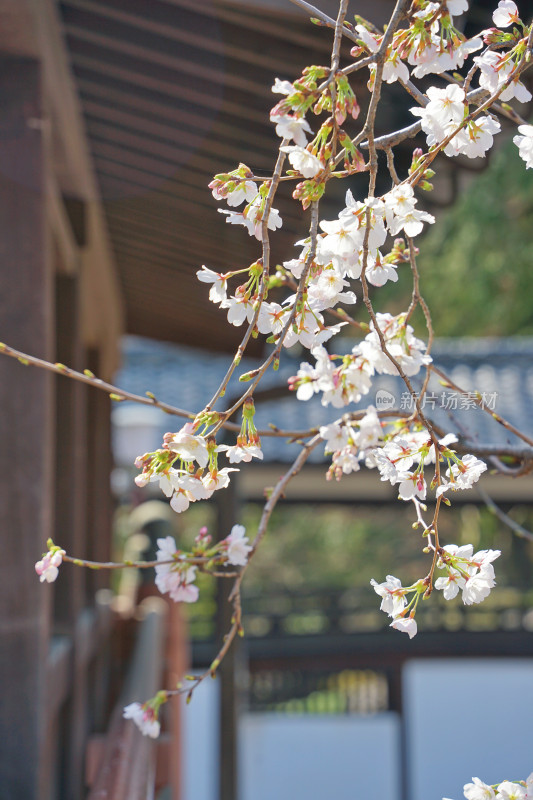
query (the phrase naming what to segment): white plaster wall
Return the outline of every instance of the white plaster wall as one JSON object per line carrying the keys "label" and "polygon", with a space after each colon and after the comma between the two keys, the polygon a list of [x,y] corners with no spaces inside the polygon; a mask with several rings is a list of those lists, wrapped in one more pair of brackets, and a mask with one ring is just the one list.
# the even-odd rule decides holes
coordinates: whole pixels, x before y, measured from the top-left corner
{"label": "white plaster wall", "polygon": [[444,796],[456,800],[463,798],[462,786],[476,776],[490,784],[506,779],[525,779],[533,769],[533,739],[531,722],[533,718],[533,660],[497,659],[432,660],[409,661],[404,672],[404,705],[408,740],[409,800],[441,800]]}
{"label": "white plaster wall", "polygon": [[183,800],[217,800],[218,795],[219,699],[219,685],[217,681],[205,680],[194,692],[193,699],[189,705],[183,702],[182,720],[183,728]]}
{"label": "white plaster wall", "polygon": [[240,723],[239,742],[240,770],[239,774],[240,800],[350,800],[399,800],[399,720],[396,714],[385,713],[369,717],[312,715],[293,716],[263,713],[244,715]]}

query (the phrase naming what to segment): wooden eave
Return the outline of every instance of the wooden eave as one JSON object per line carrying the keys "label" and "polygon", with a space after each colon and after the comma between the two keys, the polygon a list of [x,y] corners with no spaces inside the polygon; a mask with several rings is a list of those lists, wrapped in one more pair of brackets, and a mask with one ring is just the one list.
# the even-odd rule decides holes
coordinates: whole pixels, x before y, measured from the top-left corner
{"label": "wooden eave", "polygon": [[[271,174],[279,142],[268,114],[278,98],[269,91],[275,77],[295,79],[307,64],[329,64],[331,32],[311,25],[303,12],[288,3],[266,2],[235,3],[185,0],[66,0],[58,5],[83,114],[126,307],[126,330],[130,333],[224,351],[234,350],[243,332],[226,324],[225,313],[207,301],[208,287],[198,282],[194,274],[204,264],[219,272],[246,267],[261,255],[261,245],[242,228],[227,224],[207,186],[214,174],[234,169],[242,160],[259,175]],[[283,228],[272,237],[273,265],[298,253],[293,244],[306,233],[306,225],[285,184],[275,202],[283,219]],[[251,351],[259,352],[260,343],[252,341]]]}
{"label": "wooden eave", "polygon": [[[278,98],[269,91],[275,77],[294,80],[308,64],[329,64],[332,31],[310,24],[307,14],[286,0],[25,0],[0,0],[9,31],[20,31],[29,13],[34,26],[22,43],[16,34],[10,35],[18,50],[36,54],[42,61],[52,124],[55,193],[50,214],[61,236],[62,260],[73,270],[74,257],[60,202],[65,195],[86,202],[89,243],[82,253],[83,313],[85,337],[89,342],[113,341],[121,331],[223,351],[234,351],[243,332],[227,324],[224,312],[207,301],[208,287],[198,282],[194,274],[203,264],[219,272],[244,268],[261,256],[261,245],[241,227],[227,225],[207,187],[214,174],[234,169],[243,160],[258,175],[269,175],[280,143],[269,120],[269,111]],[[299,253],[293,244],[307,232],[308,218],[290,197],[293,185],[283,184],[274,203],[283,217],[283,228],[272,237],[272,266]],[[382,133],[412,120],[403,92],[399,103],[394,102],[395,87],[387,87]],[[383,24],[393,5],[392,0],[352,2],[348,14],[361,13]],[[336,216],[347,186],[336,181],[321,205],[322,216]],[[366,73],[354,74],[352,83],[364,108]],[[320,6],[334,15],[337,0],[323,0]],[[257,354],[262,344],[257,340],[250,343],[250,352]],[[350,182],[357,196],[360,182],[356,176]],[[350,42],[344,42],[343,58],[349,55]],[[400,149],[396,165],[405,171]],[[458,163],[448,167],[451,179]]]}

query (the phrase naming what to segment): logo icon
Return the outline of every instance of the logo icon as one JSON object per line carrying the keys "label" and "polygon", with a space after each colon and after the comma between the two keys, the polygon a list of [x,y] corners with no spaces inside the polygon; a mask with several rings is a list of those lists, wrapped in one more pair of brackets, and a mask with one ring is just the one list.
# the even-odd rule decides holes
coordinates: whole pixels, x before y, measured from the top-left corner
{"label": "logo icon", "polygon": [[376,397],[375,402],[377,410],[387,410],[393,408],[395,404],[395,398],[393,394],[386,390],[381,389],[376,392]]}

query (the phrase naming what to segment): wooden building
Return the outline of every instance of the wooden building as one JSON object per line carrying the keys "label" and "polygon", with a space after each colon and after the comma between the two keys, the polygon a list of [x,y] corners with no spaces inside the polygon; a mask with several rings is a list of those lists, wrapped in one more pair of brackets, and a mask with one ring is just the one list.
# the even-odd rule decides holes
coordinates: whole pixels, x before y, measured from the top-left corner
{"label": "wooden building", "polygon": [[[245,265],[257,257],[256,243],[224,223],[206,186],[213,175],[245,160],[256,172],[269,171],[277,141],[267,116],[273,100],[269,88],[275,77],[294,79],[308,63],[329,63],[330,33],[310,25],[304,12],[281,0],[0,0],[0,340],[22,351],[110,379],[119,365],[119,339],[126,332],[231,352],[239,335],[205,304],[193,274],[202,262],[221,271],[229,263]],[[3,800],[77,800],[84,796],[88,734],[104,726],[109,711],[106,684],[110,676],[107,647],[113,633],[105,574],[65,570],[56,586],[40,586],[33,568],[49,537],[87,558],[107,559],[111,548],[110,449],[110,400],[106,394],[0,357],[1,561],[0,672],[0,794]],[[300,222],[285,196],[279,203],[285,223],[277,242],[287,251],[301,232]],[[375,0],[371,4],[373,20],[383,22],[392,5],[391,0]],[[389,105],[391,125],[405,112]],[[331,13],[336,5],[330,0],[320,5]]]}

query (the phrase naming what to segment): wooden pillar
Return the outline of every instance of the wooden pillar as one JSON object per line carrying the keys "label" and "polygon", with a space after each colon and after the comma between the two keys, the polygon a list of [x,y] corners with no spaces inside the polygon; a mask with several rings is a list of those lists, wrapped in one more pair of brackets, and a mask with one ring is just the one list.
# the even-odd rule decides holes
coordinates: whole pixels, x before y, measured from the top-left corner
{"label": "wooden pillar", "polygon": [[[85,537],[85,489],[87,477],[85,459],[86,444],[85,427],[86,421],[85,406],[87,387],[68,378],[56,377],[56,413],[57,417],[55,458],[56,468],[55,537],[69,554],[84,557]],[[56,298],[56,360],[76,369],[82,368],[79,323],[78,282],[76,276],[58,275],[55,280]],[[85,570],[68,568],[57,585],[54,606],[54,627],[57,632],[70,634],[74,623],[85,604]]]}
{"label": "wooden pillar", "polygon": [[[219,786],[219,800],[236,800],[238,791],[237,782],[237,696],[235,680],[238,652],[240,641],[237,637],[218,669],[220,684],[220,732],[219,757],[220,761]],[[232,526],[237,523],[238,508],[237,481],[235,475],[227,488],[217,493],[217,541],[224,538],[230,533]],[[219,578],[217,588],[216,640],[219,644],[232,625],[232,606],[228,601],[233,581]]]}
{"label": "wooden pillar", "polygon": [[[89,387],[86,398],[86,430],[87,436],[86,459],[87,476],[85,502],[86,524],[85,557],[91,560],[104,561],[112,560],[112,503],[110,481],[112,465],[111,442],[111,401],[105,393]],[[94,691],[91,702],[92,728],[98,730],[107,724],[107,714],[112,677],[111,648],[109,643],[98,652],[94,663],[93,686]],[[87,572],[86,579],[87,604],[94,605],[95,591],[108,588],[110,583],[110,573],[105,570]],[[99,377],[106,379],[112,377],[100,373],[101,361],[97,350],[91,350],[86,355],[86,366]]]}
{"label": "wooden pillar", "polygon": [[[33,566],[46,548],[46,539],[52,534],[53,482],[53,390],[50,374],[0,356],[0,535],[2,557],[0,563],[1,602],[0,625],[0,684],[3,696],[0,718],[0,786],[3,800],[44,800],[48,797],[45,750],[45,690],[49,608],[53,587],[40,584]],[[53,292],[45,225],[41,90],[39,65],[31,59],[0,58],[0,272],[2,276],[0,298],[0,339],[22,350],[44,358],[52,358]]]}
{"label": "wooden pillar", "polygon": [[[172,687],[183,680],[184,676],[190,669],[190,650],[187,626],[181,604],[170,601],[169,606],[168,635],[168,650],[167,655],[169,678],[168,686]],[[171,702],[171,718],[170,722],[171,738],[168,767],[168,778],[171,789],[171,800],[181,800],[182,795],[183,765],[182,755],[183,747],[183,737],[182,733],[183,721],[183,698],[177,695]]]}
{"label": "wooden pillar", "polygon": [[[67,552],[84,558],[86,550],[86,430],[86,386],[63,377],[56,377],[56,491],[54,536]],[[84,794],[84,770],[85,744],[88,733],[88,664],[82,657],[85,642],[81,641],[80,628],[83,624],[81,614],[86,604],[85,590],[86,570],[69,565],[62,572],[56,586],[54,609],[54,632],[68,635],[73,643],[72,689],[62,716],[64,741],[61,749],[64,761],[58,780],[57,800],[76,800]],[[82,368],[82,349],[79,326],[79,292],[77,275],[58,275],[55,282],[56,296],[56,357],[58,361],[78,369]]]}
{"label": "wooden pillar", "polygon": [[[88,469],[87,478],[87,517],[88,523],[87,558],[99,561],[111,560],[112,550],[112,502],[110,484],[110,477],[113,465],[111,447],[111,399],[103,392],[92,390],[87,397],[87,433],[88,437],[87,452]],[[90,572],[88,583],[89,597],[94,596],[94,590],[109,587],[109,572],[104,570]],[[101,378],[107,379],[111,377],[100,374],[101,362],[97,349],[88,352],[88,368]]]}

